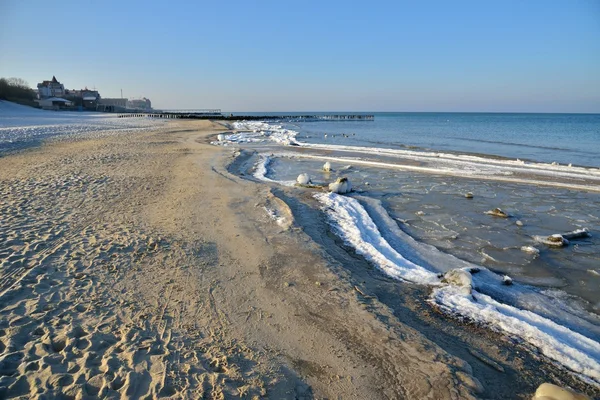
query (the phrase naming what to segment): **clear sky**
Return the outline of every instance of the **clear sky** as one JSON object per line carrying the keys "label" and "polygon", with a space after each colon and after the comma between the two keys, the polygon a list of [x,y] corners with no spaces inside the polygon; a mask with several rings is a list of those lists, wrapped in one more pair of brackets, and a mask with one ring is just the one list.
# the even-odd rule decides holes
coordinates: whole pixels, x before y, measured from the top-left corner
{"label": "clear sky", "polygon": [[238,1],[182,1],[86,0],[68,1],[0,0],[0,77],[22,77],[32,86],[55,75],[68,89],[97,88],[103,97],[130,97],[149,97],[155,108],[220,108],[226,111],[448,111],[600,112],[600,0],[438,1]]}

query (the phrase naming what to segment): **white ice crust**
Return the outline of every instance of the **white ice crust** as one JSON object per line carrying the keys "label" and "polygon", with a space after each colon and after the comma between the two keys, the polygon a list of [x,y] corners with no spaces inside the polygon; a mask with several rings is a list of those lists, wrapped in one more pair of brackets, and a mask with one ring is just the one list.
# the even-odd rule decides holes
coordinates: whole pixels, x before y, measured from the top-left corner
{"label": "white ice crust", "polygon": [[[462,317],[523,341],[536,348],[547,357],[600,386],[600,343],[596,340],[600,336],[597,318],[543,293],[532,287],[515,283],[509,286],[503,285],[503,277],[482,267],[476,266],[439,251],[432,246],[419,244],[407,235],[394,235],[393,229],[387,229],[393,222],[389,216],[384,224],[382,215],[377,216],[377,224],[357,199],[330,193],[313,195],[322,205],[335,232],[349,245],[389,276],[398,279],[433,286],[430,302],[446,313]],[[472,272],[472,291],[466,290],[464,286],[442,284],[437,272],[456,268]],[[376,214],[384,208],[371,199],[368,209]],[[386,237],[396,236],[395,240],[388,241]],[[379,230],[384,229],[385,235]]]}
{"label": "white ice crust", "polygon": [[298,144],[295,138],[298,133],[297,131],[286,129],[279,125],[256,121],[241,121],[234,122],[231,126],[235,132],[230,134],[223,134],[223,139],[214,144],[232,143],[256,143],[273,142],[285,145]]}

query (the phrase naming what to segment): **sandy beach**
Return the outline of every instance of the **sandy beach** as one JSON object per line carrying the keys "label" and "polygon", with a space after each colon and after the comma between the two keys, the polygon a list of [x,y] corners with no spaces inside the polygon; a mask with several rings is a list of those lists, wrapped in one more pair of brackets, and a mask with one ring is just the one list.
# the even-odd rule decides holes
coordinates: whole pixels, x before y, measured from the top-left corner
{"label": "sandy beach", "polygon": [[600,389],[588,385],[502,335],[440,315],[427,302],[429,288],[396,282],[383,275],[331,233],[309,190],[256,183],[244,178],[245,158],[232,147],[212,146],[209,142],[227,127],[211,121],[173,121],[151,131],[55,142],[0,157],[0,398],[125,398],[422,399],[529,399],[543,381],[568,386],[592,396],[600,396]]}

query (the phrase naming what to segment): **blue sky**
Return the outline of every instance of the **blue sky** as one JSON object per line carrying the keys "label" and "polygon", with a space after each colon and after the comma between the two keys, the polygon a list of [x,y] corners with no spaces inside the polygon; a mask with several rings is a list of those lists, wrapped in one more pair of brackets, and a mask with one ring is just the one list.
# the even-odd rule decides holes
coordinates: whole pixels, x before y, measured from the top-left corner
{"label": "blue sky", "polygon": [[395,1],[345,2],[338,1],[172,2],[89,0],[40,1],[0,0],[0,76],[25,78],[31,86],[54,75],[70,89],[97,87],[103,97],[120,97],[121,88],[125,97],[149,97],[157,108],[220,108],[226,111],[489,111],[546,112],[600,112],[600,0],[508,1]]}

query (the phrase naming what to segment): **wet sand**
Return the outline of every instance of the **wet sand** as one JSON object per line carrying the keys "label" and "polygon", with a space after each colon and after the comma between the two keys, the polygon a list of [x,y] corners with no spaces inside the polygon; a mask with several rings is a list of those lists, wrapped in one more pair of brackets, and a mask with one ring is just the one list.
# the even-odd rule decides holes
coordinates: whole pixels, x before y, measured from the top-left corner
{"label": "wet sand", "polygon": [[414,285],[403,285],[386,278],[332,235],[308,191],[259,184],[245,179],[245,154],[235,159],[233,149],[208,145],[210,138],[226,128],[210,121],[177,121],[155,131],[53,143],[0,158],[0,398],[68,397],[73,398],[307,398],[407,399],[530,398],[538,385],[545,381],[569,386],[597,397],[600,393],[507,339],[481,328],[442,317],[426,303],[427,289]]}

